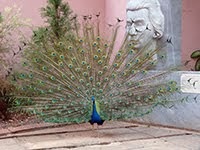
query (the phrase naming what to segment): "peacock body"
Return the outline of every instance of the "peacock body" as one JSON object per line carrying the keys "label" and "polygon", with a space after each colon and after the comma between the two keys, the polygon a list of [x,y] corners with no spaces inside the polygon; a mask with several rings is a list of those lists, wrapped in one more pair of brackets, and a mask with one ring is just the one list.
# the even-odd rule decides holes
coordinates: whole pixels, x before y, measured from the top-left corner
{"label": "peacock body", "polygon": [[[107,40],[100,35],[99,30],[99,23],[95,24],[85,20],[81,29],[82,32],[76,30],[75,35],[73,40],[60,37],[59,41],[52,38],[52,42],[43,41],[45,42],[35,44],[30,42],[27,44],[22,63],[22,71],[18,73],[16,78],[17,84],[17,97],[16,104],[25,110],[29,111],[41,117],[44,121],[60,123],[66,122],[73,123],[89,122],[92,124],[96,123],[101,126],[105,120],[126,119],[130,119],[137,116],[142,116],[151,112],[155,106],[168,104],[170,101],[170,95],[177,90],[176,82],[167,80],[163,80],[167,74],[172,70],[170,68],[160,72],[149,70],[155,66],[157,62],[154,58],[159,49],[146,51],[146,50],[137,51],[134,47],[134,41],[128,41],[128,35],[125,35],[124,39],[119,49],[115,50],[116,37],[120,26],[118,22],[112,29],[113,30],[111,38]],[[144,49],[149,49],[147,44]],[[148,44],[152,44],[150,40]]]}

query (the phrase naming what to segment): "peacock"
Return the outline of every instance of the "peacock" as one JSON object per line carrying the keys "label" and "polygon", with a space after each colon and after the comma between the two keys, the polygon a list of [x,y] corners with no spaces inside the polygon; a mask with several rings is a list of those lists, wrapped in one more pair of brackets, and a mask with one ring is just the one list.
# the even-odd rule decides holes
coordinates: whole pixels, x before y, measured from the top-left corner
{"label": "peacock", "polygon": [[158,61],[155,57],[161,47],[154,50],[149,50],[150,40],[143,50],[138,50],[134,48],[134,44],[138,41],[129,41],[129,36],[126,32],[118,50],[115,46],[119,29],[121,26],[117,20],[115,25],[108,27],[111,31],[111,37],[105,38],[100,31],[99,25],[99,21],[93,21],[85,16],[82,25],[77,26],[72,39],[66,38],[60,38],[58,41],[51,38],[51,42],[45,41],[35,44],[32,42],[26,43],[21,63],[23,68],[13,76],[16,87],[16,98],[15,105],[21,109],[36,115],[46,122],[61,123],[79,123],[88,122],[92,125],[103,125],[105,120],[118,120],[131,119],[151,113],[157,105],[167,106],[173,102],[170,95],[179,90],[177,83],[171,80],[164,79],[175,67],[166,68],[161,71],[155,71],[154,68]]}

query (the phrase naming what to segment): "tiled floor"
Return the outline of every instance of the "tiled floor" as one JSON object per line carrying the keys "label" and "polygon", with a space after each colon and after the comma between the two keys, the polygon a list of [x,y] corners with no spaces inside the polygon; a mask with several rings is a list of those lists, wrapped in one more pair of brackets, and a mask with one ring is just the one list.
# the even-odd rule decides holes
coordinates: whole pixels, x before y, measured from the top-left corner
{"label": "tiled floor", "polygon": [[11,134],[5,135],[0,136],[0,149],[5,150],[41,150],[45,149],[60,150],[65,150],[69,149],[78,150],[200,150],[200,132],[191,132],[184,130],[152,126],[149,127],[145,125],[129,123],[125,122],[106,122],[104,126],[94,130],[92,128],[89,124],[74,125],[70,125],[62,127],[52,128],[37,130],[26,132],[20,132],[15,134]]}

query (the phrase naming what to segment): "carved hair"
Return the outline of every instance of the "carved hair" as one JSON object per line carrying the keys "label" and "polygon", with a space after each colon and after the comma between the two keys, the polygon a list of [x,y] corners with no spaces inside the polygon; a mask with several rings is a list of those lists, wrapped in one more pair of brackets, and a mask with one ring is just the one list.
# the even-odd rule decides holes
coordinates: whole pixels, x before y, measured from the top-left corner
{"label": "carved hair", "polygon": [[149,18],[152,24],[155,31],[155,34],[156,38],[161,38],[163,36],[164,30],[164,16],[161,10],[160,4],[158,0],[130,0],[128,3],[126,10],[127,11],[133,11],[141,9],[147,9],[149,13]]}

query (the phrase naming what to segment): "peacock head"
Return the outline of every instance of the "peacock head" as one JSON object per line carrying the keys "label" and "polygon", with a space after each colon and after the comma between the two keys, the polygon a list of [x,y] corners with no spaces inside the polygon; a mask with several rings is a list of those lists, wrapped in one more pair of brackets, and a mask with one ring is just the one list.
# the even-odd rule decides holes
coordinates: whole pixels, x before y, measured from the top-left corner
{"label": "peacock head", "polygon": [[95,97],[93,95],[91,98],[92,101],[95,101]]}

